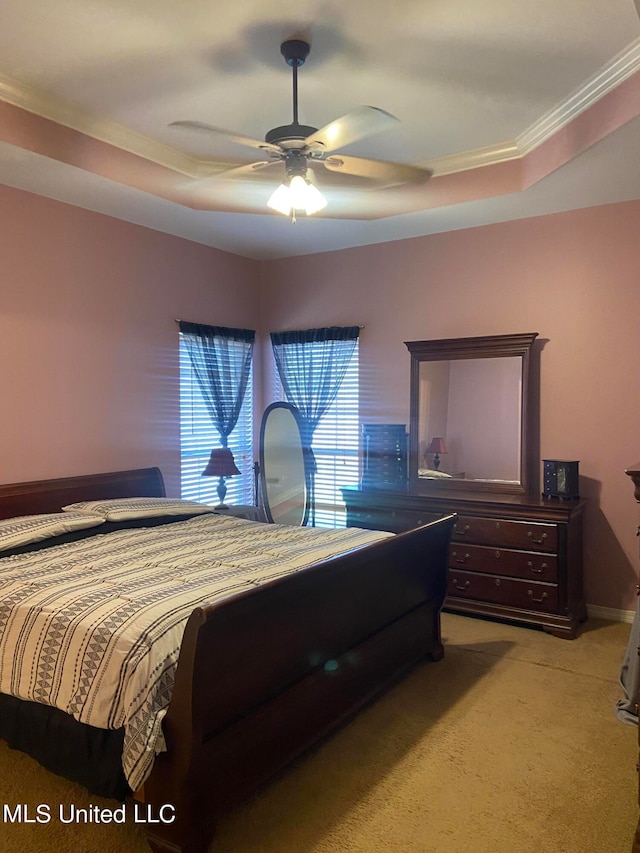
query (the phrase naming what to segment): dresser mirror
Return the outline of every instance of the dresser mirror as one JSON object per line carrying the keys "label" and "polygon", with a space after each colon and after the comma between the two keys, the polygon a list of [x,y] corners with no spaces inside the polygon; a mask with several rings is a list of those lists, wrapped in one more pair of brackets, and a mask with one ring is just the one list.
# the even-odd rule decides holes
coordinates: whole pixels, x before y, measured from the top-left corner
{"label": "dresser mirror", "polygon": [[511,493],[527,493],[529,489],[529,460],[531,455],[528,441],[530,352],[537,333],[406,342],[411,358],[410,398],[409,487],[416,492],[433,492],[441,489],[474,490]]}

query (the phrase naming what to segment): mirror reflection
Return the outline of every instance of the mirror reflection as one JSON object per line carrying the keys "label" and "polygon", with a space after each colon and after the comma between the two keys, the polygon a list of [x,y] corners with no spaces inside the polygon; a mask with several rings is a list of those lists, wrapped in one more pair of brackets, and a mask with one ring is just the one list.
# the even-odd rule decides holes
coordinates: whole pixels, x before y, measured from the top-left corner
{"label": "mirror reflection", "polygon": [[419,366],[418,477],[429,479],[446,478],[499,481],[516,484],[520,481],[522,397],[522,359],[517,357],[421,362]]}
{"label": "mirror reflection", "polygon": [[265,410],[262,422],[260,436],[260,473],[263,503],[266,517],[269,522],[299,526],[307,523],[309,512],[309,496],[306,458],[303,448],[301,432],[296,408],[286,403],[274,403]]}
{"label": "mirror reflection", "polygon": [[503,492],[526,492],[529,487],[530,450],[528,442],[530,352],[537,333],[407,342],[411,357],[409,472],[410,487],[427,492],[435,488],[476,489]]}

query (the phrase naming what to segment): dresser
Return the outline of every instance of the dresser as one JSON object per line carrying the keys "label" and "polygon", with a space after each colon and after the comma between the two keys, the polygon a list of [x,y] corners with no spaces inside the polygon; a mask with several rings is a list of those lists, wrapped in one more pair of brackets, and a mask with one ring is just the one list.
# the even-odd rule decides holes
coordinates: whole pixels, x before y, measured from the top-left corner
{"label": "dresser", "polygon": [[532,627],[537,626],[554,635],[569,639],[575,638],[578,626],[587,616],[583,592],[582,569],[582,536],[584,501],[568,501],[521,495],[505,495],[449,491],[445,493],[424,495],[408,492],[346,486],[342,491],[347,510],[347,526],[402,532],[454,511],[458,515],[449,550],[448,585],[444,608],[450,611],[504,619]]}

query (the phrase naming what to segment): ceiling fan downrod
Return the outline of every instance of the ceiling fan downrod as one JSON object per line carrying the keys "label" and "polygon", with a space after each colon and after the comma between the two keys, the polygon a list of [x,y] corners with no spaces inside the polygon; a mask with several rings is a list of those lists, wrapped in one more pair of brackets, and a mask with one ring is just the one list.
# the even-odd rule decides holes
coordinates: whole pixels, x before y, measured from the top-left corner
{"label": "ceiling fan downrod", "polygon": [[292,68],[293,84],[293,124],[298,124],[298,68],[303,65],[310,51],[310,44],[301,40],[289,40],[281,43],[281,53],[288,65]]}
{"label": "ceiling fan downrod", "polygon": [[298,68],[303,65],[310,51],[310,45],[306,42],[295,38],[282,43],[280,50],[287,64],[292,68],[293,98],[293,120],[291,124],[272,129],[265,135],[265,143],[276,144],[285,140],[302,140],[316,132],[317,128],[300,125],[298,121]]}

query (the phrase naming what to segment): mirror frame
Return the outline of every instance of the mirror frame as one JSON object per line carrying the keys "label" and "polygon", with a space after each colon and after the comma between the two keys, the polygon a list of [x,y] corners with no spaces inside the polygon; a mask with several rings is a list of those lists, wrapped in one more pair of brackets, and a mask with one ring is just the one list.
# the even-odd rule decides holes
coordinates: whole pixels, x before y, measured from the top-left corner
{"label": "mirror frame", "polygon": [[[531,449],[529,445],[531,408],[530,392],[531,350],[538,333],[516,334],[404,342],[411,356],[410,393],[409,460],[409,485],[412,492],[431,493],[443,490],[476,491],[528,494],[531,482]],[[513,357],[522,358],[521,387],[520,475],[519,482],[511,484],[498,481],[481,481],[458,479],[441,479],[429,480],[418,477],[419,461],[419,432],[418,428],[420,381],[420,366],[423,362],[443,360]]]}
{"label": "mirror frame", "polygon": [[284,409],[290,412],[297,426],[300,439],[300,454],[302,458],[304,475],[305,497],[305,503],[303,516],[299,526],[306,526],[308,522],[311,508],[311,488],[308,452],[303,443],[303,434],[301,418],[298,409],[290,403],[278,401],[270,404],[263,414],[260,428],[259,447],[259,473],[262,508],[268,523],[283,523],[274,521],[269,503],[265,472],[264,437],[269,416],[275,409]]}

